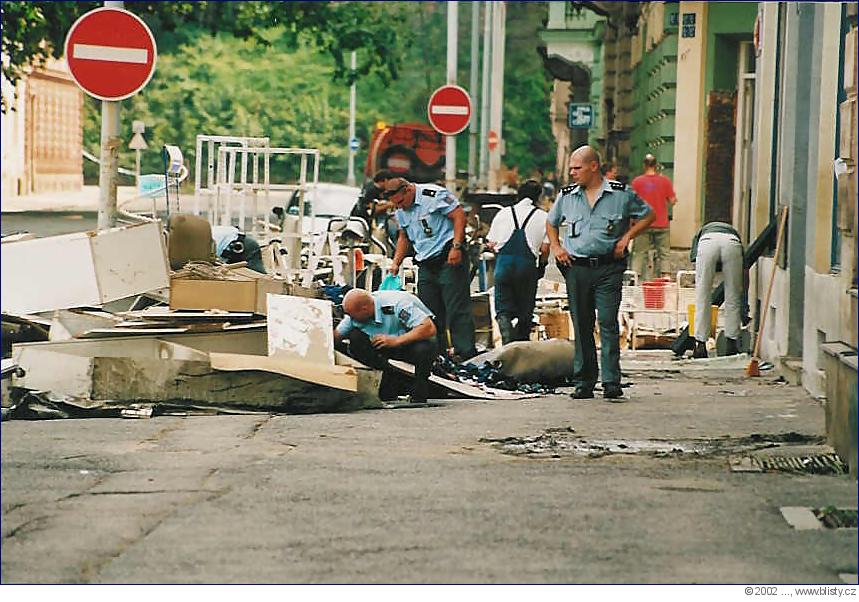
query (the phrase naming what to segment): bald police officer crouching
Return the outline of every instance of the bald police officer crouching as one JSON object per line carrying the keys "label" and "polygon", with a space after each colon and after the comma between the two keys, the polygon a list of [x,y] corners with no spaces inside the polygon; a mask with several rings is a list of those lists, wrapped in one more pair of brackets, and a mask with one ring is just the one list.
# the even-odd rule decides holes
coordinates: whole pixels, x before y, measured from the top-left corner
{"label": "bald police officer crouching", "polygon": [[436,330],[431,312],[416,296],[403,291],[378,291],[371,294],[361,289],[351,289],[343,298],[343,308],[347,316],[338,324],[334,334],[335,343],[339,345],[345,338],[349,340],[349,355],[368,366],[384,371],[379,394],[382,399],[396,398],[396,377],[386,362],[389,358],[407,361],[415,365],[415,380],[411,395],[411,403],[423,403],[427,401],[430,371],[437,353],[435,342]]}
{"label": "bald police officer crouching", "polygon": [[[572,153],[569,160],[570,175],[574,184],[563,189],[548,215],[547,230],[551,250],[565,275],[576,344],[573,371],[577,386],[572,396],[577,399],[593,398],[593,391],[599,374],[594,337],[595,311],[600,325],[602,377],[604,397],[610,400],[622,398],[620,363],[618,312],[621,300],[623,275],[627,264],[627,249],[630,241],[649,227],[655,217],[649,206],[632,191],[619,182],[604,179],[600,173],[600,156],[591,146],[581,146]],[[568,225],[563,244],[559,239],[559,227],[564,221]],[[630,227],[630,219],[638,220]]]}

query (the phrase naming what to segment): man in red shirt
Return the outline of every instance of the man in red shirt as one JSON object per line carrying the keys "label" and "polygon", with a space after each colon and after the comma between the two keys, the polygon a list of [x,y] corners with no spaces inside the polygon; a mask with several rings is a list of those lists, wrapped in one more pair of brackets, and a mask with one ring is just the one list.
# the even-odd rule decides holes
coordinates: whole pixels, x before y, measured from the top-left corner
{"label": "man in red shirt", "polygon": [[[658,173],[658,160],[651,154],[647,154],[643,160],[644,173],[633,179],[631,186],[638,196],[645,200],[653,210],[656,217],[651,227],[640,235],[634,242],[632,260],[632,269],[636,271],[642,280],[647,280],[653,277],[661,277],[662,273],[663,263],[667,261],[670,248],[668,207],[674,205],[677,201],[671,180],[667,177]],[[648,273],[648,261],[651,248],[656,251],[653,267],[653,275]]]}

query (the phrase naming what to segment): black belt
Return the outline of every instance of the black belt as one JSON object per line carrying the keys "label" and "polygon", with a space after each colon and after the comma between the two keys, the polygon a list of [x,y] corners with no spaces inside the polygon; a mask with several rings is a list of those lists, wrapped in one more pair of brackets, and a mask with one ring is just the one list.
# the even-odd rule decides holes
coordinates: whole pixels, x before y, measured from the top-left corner
{"label": "black belt", "polygon": [[431,257],[415,262],[419,267],[422,266],[432,265],[447,261],[447,256],[451,250],[453,241],[452,240],[445,244],[445,245],[439,253]]}
{"label": "black belt", "polygon": [[579,257],[571,256],[571,265],[577,266],[592,267],[592,268],[604,265],[608,265],[623,262],[626,260],[626,255],[619,259],[612,254],[596,257]]}

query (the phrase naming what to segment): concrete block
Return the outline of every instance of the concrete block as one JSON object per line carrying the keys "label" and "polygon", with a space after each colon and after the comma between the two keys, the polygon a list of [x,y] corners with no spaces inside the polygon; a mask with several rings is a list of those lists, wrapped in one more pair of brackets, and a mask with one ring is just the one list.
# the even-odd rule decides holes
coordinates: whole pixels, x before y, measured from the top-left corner
{"label": "concrete block", "polygon": [[824,368],[826,372],[826,393],[827,399],[825,409],[827,440],[850,467],[851,475],[856,478],[859,471],[857,464],[857,355],[856,350],[841,342],[821,344],[821,349],[824,355]]}
{"label": "concrete block", "polygon": [[300,366],[295,361],[285,360],[272,368],[279,358],[223,353],[209,353],[152,337],[21,344],[13,347],[14,358],[25,372],[12,380],[16,386],[51,392],[55,395],[73,398],[75,403],[84,407],[121,406],[128,403],[141,402],[183,401],[198,405],[239,406],[299,413],[353,410],[380,406],[377,393],[381,372],[348,367]]}

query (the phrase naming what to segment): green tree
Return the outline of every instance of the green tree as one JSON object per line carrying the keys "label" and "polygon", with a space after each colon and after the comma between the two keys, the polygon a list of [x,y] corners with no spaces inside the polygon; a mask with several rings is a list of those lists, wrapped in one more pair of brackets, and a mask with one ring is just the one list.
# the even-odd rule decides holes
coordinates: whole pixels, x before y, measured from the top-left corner
{"label": "green tree", "polygon": [[[148,2],[128,1],[124,7],[139,15],[149,24],[160,43],[168,42],[162,51],[187,42],[200,29],[213,34],[226,33],[264,45],[270,42],[264,33],[273,26],[281,26],[286,34],[281,41],[294,49],[307,40],[311,40],[317,48],[329,54],[334,60],[333,78],[345,81],[375,72],[386,81],[396,77],[400,63],[398,39],[399,8],[380,2]],[[29,67],[41,64],[49,56],[62,57],[64,40],[69,28],[79,16],[103,4],[99,2],[51,2],[5,1],[0,4],[0,17],[2,21],[2,53],[8,58],[2,65],[2,75],[14,85]],[[361,64],[354,74],[345,63],[345,53],[363,48]],[[6,98],[1,109],[6,111]]]}

